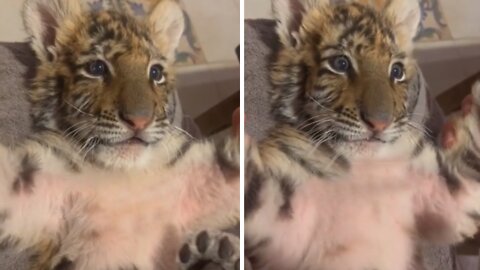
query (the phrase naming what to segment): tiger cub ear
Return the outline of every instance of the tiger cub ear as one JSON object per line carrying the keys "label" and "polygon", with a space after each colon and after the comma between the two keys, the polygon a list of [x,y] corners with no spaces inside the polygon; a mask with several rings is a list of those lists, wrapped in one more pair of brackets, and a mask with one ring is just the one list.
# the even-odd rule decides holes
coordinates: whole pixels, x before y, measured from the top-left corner
{"label": "tiger cub ear", "polygon": [[161,51],[168,60],[173,62],[175,59],[175,51],[178,46],[185,27],[185,21],[183,11],[177,2],[173,0],[164,0],[159,2],[149,15],[149,19],[154,27],[154,40]]}
{"label": "tiger cub ear", "polygon": [[284,46],[297,48],[301,45],[300,34],[299,34],[305,12],[315,8],[319,8],[328,4],[329,4],[330,0],[272,0],[272,8],[273,14],[277,23],[276,30],[279,37],[280,41]]}
{"label": "tiger cub ear", "polygon": [[45,61],[51,58],[53,52],[52,49],[55,44],[57,37],[58,28],[67,17],[79,15],[82,13],[81,1],[73,0],[26,0],[23,9],[23,15],[22,13],[25,28],[31,40],[31,45],[40,61]]}
{"label": "tiger cub ear", "polygon": [[393,27],[393,31],[398,45],[402,48],[409,50],[412,48],[413,43],[413,39],[416,35],[420,24],[421,14],[420,5],[418,0],[391,0],[387,5],[384,10],[385,18],[390,22]]}

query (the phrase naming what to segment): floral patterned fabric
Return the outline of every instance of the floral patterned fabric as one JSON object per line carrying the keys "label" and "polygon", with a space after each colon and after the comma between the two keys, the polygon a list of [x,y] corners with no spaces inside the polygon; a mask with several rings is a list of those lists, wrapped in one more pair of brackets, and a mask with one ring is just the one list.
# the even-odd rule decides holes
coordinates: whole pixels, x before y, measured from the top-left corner
{"label": "floral patterned fabric", "polygon": [[419,0],[420,5],[422,10],[422,19],[420,25],[419,31],[415,39],[417,41],[434,41],[452,39],[452,37],[444,16],[441,7],[439,0]]}

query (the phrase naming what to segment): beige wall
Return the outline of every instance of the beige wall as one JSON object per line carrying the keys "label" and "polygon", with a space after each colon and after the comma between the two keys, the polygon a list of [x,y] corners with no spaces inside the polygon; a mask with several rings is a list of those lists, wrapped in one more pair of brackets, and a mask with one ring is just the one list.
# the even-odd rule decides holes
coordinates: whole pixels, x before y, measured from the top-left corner
{"label": "beige wall", "polygon": [[271,16],[271,0],[244,0],[245,6],[244,12],[245,14],[245,18],[247,19],[266,18],[270,18]]}
{"label": "beige wall", "polygon": [[24,30],[20,12],[23,1],[19,0],[0,0],[0,41],[23,41],[27,38]]}

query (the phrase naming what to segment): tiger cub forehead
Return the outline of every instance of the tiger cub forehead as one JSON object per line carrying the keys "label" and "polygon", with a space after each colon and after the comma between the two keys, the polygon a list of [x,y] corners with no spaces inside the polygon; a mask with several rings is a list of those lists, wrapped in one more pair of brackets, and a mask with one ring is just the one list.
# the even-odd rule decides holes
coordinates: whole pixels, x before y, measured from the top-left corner
{"label": "tiger cub forehead", "polygon": [[375,54],[377,60],[382,58],[386,60],[394,57],[405,58],[407,48],[403,48],[396,43],[396,39],[391,22],[372,7],[358,3],[352,3],[335,6],[321,7],[306,12],[305,16],[302,22],[302,29],[301,33],[306,46],[311,46],[315,48],[317,52],[323,53],[317,57],[325,57],[330,54],[334,54],[339,51],[347,52],[352,56],[359,56]]}
{"label": "tiger cub forehead", "polygon": [[154,32],[150,24],[128,15],[113,11],[100,11],[96,12],[84,13],[84,16],[79,16],[71,18],[59,30],[57,39],[58,45],[57,53],[62,57],[71,58],[72,61],[79,62],[88,62],[94,57],[101,57],[111,61],[127,53],[139,61],[146,62],[153,60],[166,62],[166,56],[167,52],[162,52],[162,46],[153,40]]}

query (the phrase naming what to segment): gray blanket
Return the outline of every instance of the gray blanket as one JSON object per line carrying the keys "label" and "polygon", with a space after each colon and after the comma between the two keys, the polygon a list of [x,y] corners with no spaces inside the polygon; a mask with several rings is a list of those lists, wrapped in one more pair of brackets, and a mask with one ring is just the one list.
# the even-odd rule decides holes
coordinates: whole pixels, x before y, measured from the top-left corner
{"label": "gray blanket", "polygon": [[24,138],[30,132],[29,105],[26,99],[26,95],[28,84],[28,80],[32,77],[35,64],[35,58],[33,52],[26,43],[0,43],[0,143],[7,145],[12,145]]}
{"label": "gray blanket", "polygon": [[[271,87],[269,80],[268,66],[277,48],[278,41],[274,29],[275,22],[271,20],[246,20],[245,25],[245,88],[245,111],[246,125],[245,129],[248,134],[254,138],[259,139],[263,137],[265,133],[273,124],[272,120],[269,113],[270,109],[267,92]],[[434,270],[452,270],[454,265],[449,247],[442,248],[436,247],[426,247],[423,251],[423,258],[428,268]],[[423,106],[416,108],[416,112],[428,112],[427,126],[432,132],[433,137],[437,135],[441,127],[444,120],[440,109],[435,101],[430,97],[428,93],[422,93],[422,101],[418,102]]]}

